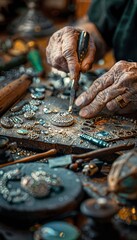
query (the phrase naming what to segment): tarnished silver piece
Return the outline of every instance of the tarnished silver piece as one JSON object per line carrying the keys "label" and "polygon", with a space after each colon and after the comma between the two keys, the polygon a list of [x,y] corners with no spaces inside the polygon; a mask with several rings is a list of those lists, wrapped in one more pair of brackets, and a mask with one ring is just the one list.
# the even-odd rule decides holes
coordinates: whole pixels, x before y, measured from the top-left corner
{"label": "tarnished silver piece", "polygon": [[137,198],[137,151],[135,150],[133,150],[129,152],[124,154],[117,159],[112,165],[111,169],[108,175],[108,190],[109,192],[113,192],[118,195],[127,199],[134,200],[136,200]]}
{"label": "tarnished silver piece", "polygon": [[30,131],[28,135],[29,139],[33,139],[34,140],[39,138],[39,134],[32,131],[31,133]]}
{"label": "tarnished silver piece", "polygon": [[1,120],[1,126],[5,128],[10,128],[14,127],[14,123],[12,121],[9,117],[2,117]]}
{"label": "tarnished silver piece", "polygon": [[60,178],[59,178],[55,175],[51,175],[44,171],[40,170],[39,171],[33,172],[32,171],[31,176],[28,176],[22,177],[21,181],[21,185],[24,190],[28,192],[28,193],[34,197],[39,198],[47,197],[48,196],[50,192],[52,187],[61,187],[62,185]]}
{"label": "tarnished silver piece", "polygon": [[67,112],[62,111],[58,113],[51,118],[51,123],[56,126],[62,127],[66,127],[72,125],[74,123],[74,119],[72,115],[66,111]]}
{"label": "tarnished silver piece", "polygon": [[23,124],[23,128],[27,129],[28,130],[33,130],[34,124],[35,123],[31,123],[27,122],[28,123]]}
{"label": "tarnished silver piece", "polygon": [[7,172],[0,174],[3,176],[0,176],[0,193],[5,200],[10,203],[20,203],[24,202],[28,199],[29,195],[29,194],[21,190],[21,188],[9,188],[9,185],[8,185],[10,181],[15,180],[20,180],[20,170],[18,169],[13,169],[15,170],[11,170]]}
{"label": "tarnished silver piece", "polygon": [[30,120],[28,119],[33,119],[34,115],[35,117],[35,112],[33,111],[29,111],[24,113],[24,118]]}

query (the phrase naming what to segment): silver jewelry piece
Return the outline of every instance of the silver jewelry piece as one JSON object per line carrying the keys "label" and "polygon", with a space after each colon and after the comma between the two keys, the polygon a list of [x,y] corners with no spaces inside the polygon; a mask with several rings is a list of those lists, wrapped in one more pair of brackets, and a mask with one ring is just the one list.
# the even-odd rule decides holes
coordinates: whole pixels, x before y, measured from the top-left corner
{"label": "silver jewelry piece", "polygon": [[51,123],[56,126],[62,127],[66,127],[72,125],[74,123],[74,119],[72,115],[66,111],[67,112],[62,111],[58,113],[51,118]]}
{"label": "silver jewelry piece", "polygon": [[14,180],[19,180],[20,178],[20,171],[19,169],[16,169],[9,171],[2,174],[1,174],[2,176],[0,180],[0,193],[5,200],[10,203],[20,203],[26,201],[29,196],[29,194],[23,191],[19,188],[14,189],[10,189],[10,187],[8,187],[8,185],[9,181],[13,180],[16,179]]}
{"label": "silver jewelry piece", "polygon": [[31,195],[34,197],[39,198],[47,197],[49,194],[51,190],[55,190],[62,187],[62,183],[60,179],[55,175],[51,175],[44,171],[40,170],[40,171],[33,172],[32,171],[31,176],[28,176],[22,177],[21,182],[21,187]]}
{"label": "silver jewelry piece", "polygon": [[12,121],[9,117],[2,117],[1,119],[1,123],[2,127],[6,128],[10,128],[14,127],[14,125]]}

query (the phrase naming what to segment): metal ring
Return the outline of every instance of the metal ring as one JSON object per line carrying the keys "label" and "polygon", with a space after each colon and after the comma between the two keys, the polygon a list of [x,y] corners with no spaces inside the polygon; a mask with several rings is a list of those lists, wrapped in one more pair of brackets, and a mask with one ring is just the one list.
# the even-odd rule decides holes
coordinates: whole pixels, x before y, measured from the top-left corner
{"label": "metal ring", "polygon": [[122,108],[126,107],[129,102],[125,102],[125,101],[122,96],[123,95],[120,95],[115,98],[115,99],[120,108]]}

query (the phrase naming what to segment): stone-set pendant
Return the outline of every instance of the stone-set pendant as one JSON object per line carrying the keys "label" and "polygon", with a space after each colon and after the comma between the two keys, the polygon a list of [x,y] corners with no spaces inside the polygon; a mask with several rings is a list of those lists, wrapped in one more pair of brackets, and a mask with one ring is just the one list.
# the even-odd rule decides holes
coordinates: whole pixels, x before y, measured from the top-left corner
{"label": "stone-set pendant", "polygon": [[58,113],[51,118],[51,124],[56,125],[54,126],[65,127],[70,126],[74,123],[74,119],[73,117],[69,112],[65,111],[62,111]]}

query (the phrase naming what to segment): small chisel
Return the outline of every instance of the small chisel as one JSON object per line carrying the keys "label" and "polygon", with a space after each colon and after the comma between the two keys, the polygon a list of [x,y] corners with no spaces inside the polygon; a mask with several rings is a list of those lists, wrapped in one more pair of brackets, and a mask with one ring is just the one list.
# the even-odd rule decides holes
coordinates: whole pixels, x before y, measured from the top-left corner
{"label": "small chisel", "polygon": [[[84,31],[82,31],[79,36],[78,43],[77,51],[79,63],[81,64],[87,53],[88,49],[89,37],[89,33]],[[76,97],[76,92],[78,89],[78,81],[75,81],[73,78],[72,82],[70,96],[69,107],[68,112],[72,112],[73,105]]]}

